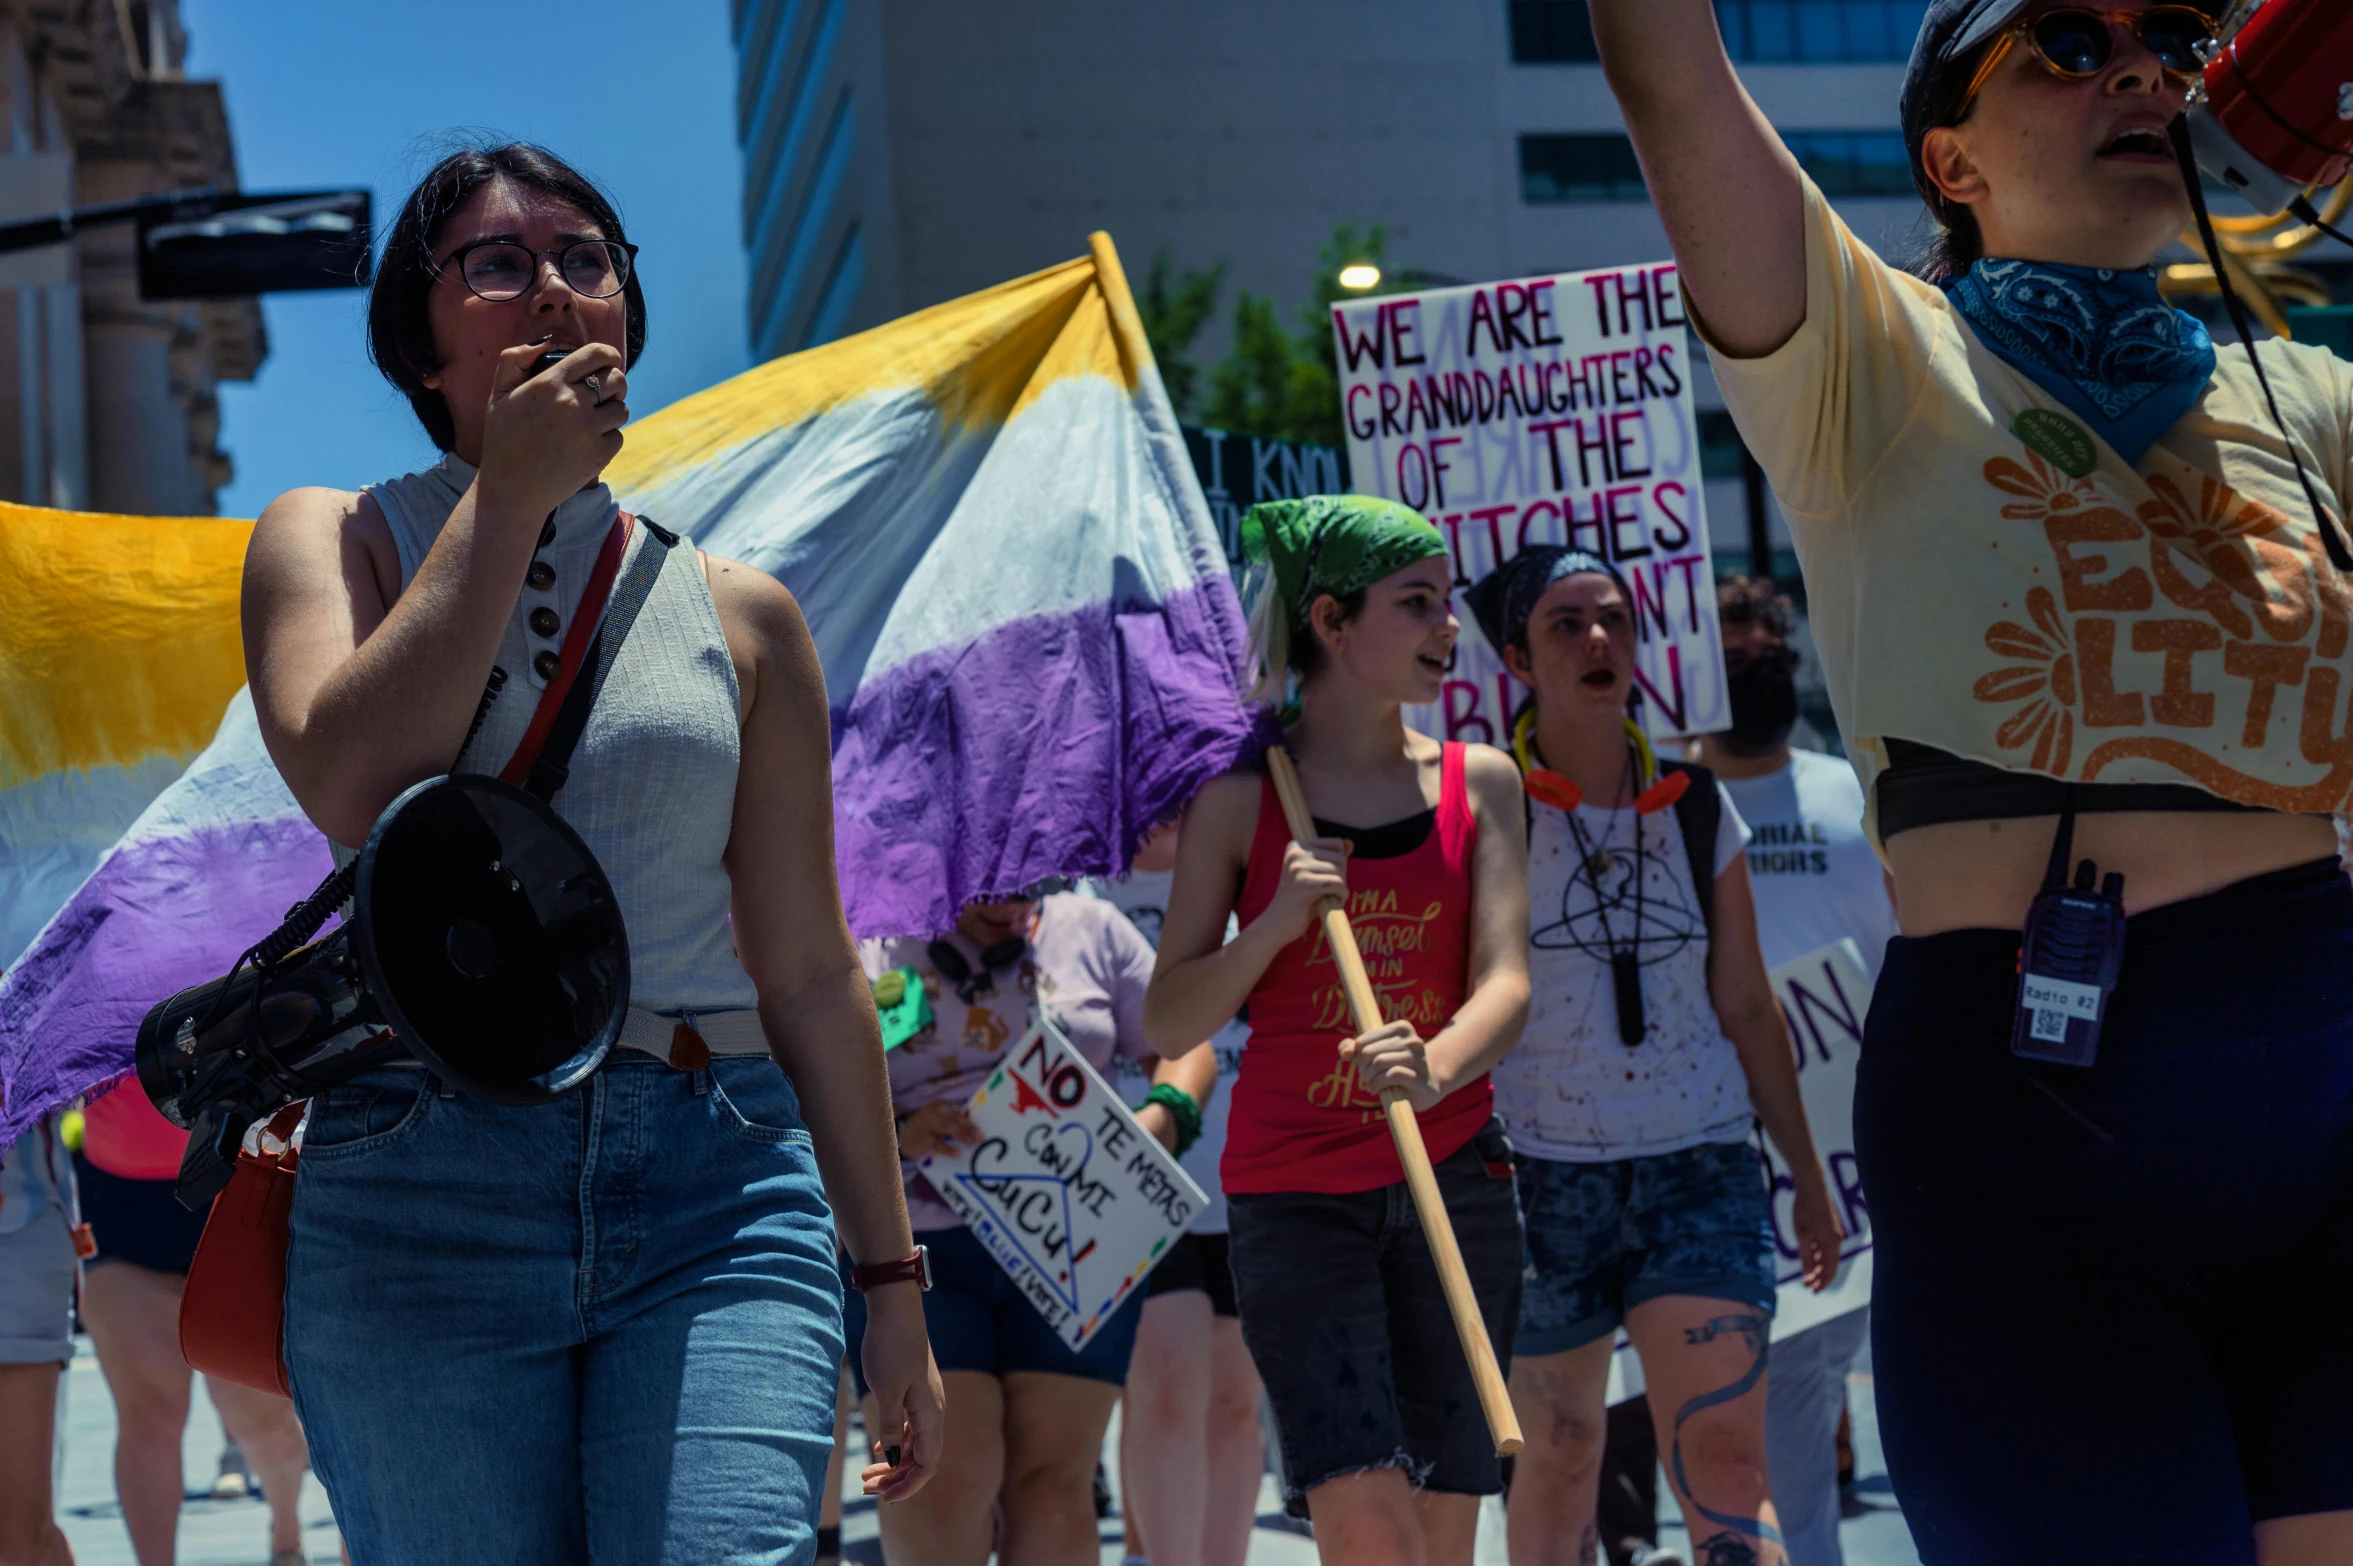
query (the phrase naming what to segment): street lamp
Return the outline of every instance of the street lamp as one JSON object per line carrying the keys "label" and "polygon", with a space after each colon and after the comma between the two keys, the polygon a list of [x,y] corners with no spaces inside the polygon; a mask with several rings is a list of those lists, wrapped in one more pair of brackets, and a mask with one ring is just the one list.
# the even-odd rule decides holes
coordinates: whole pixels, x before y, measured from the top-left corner
{"label": "street lamp", "polygon": [[1354,292],[1362,292],[1377,287],[1383,278],[1379,267],[1369,262],[1354,262],[1342,267],[1337,274],[1338,285],[1343,289]]}

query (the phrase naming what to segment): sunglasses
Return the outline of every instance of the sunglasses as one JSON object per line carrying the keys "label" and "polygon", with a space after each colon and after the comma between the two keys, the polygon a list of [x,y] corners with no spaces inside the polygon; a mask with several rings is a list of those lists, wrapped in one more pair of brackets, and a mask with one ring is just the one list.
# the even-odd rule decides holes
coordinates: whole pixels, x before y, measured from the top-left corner
{"label": "sunglasses", "polygon": [[1966,116],[1977,95],[2021,38],[2047,72],[2065,81],[2084,81],[2106,69],[2116,54],[2118,28],[2129,29],[2156,59],[2167,76],[2183,81],[2194,79],[2205,69],[2204,49],[2216,38],[2213,22],[2202,12],[2187,5],[2160,5],[2139,11],[2059,7],[2023,19],[2003,31],[1970,82],[1954,115],[1954,124]]}

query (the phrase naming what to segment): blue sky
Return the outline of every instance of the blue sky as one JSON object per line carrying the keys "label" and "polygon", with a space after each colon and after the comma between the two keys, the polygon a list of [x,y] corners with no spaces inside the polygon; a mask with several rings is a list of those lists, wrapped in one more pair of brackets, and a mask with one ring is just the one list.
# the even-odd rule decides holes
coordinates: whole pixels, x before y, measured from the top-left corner
{"label": "blue sky", "polygon": [[[391,5],[263,5],[250,0],[183,0],[190,36],[189,75],[222,81],[243,186],[255,190],[371,185],[378,228],[386,227],[414,179],[435,160],[435,135],[454,128],[542,141],[612,191],[641,257],[649,329],[647,349],[632,377],[631,410],[639,417],[748,367],[732,44],[725,0],[649,5],[590,0],[523,10],[426,0]],[[353,488],[430,462],[434,452],[402,400],[368,364],[363,337],[364,293],[354,290],[264,297],[270,352],[255,382],[222,384],[223,446],[235,458],[236,478],[218,497],[222,515],[252,517],[277,493],[303,483]]]}

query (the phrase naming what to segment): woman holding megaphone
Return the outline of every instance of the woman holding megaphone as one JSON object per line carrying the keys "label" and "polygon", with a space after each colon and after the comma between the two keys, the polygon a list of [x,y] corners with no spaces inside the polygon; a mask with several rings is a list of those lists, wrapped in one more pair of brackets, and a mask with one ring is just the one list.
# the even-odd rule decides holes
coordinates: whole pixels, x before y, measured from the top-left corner
{"label": "woman holding megaphone", "polygon": [[393,798],[436,773],[495,770],[541,741],[546,688],[577,673],[575,622],[626,627],[551,803],[602,865],[627,929],[631,1008],[619,1049],[564,1097],[523,1106],[444,1087],[415,1062],[369,1071],[312,1099],[292,1208],[283,1351],[319,1471],[357,1560],[547,1566],[580,1562],[807,1560],[813,1547],[843,1345],[837,1232],[866,1300],[861,1369],[875,1396],[868,1489],[897,1500],[920,1488],[938,1459],[943,1401],[920,1300],[927,1277],[901,1198],[880,1032],[834,879],[827,709],[817,658],[794,600],[766,573],[711,558],[620,512],[598,477],[621,447],[628,368],[646,339],[635,257],[609,200],[545,150],[518,144],[457,151],[424,176],[393,224],[370,298],[371,350],[446,456],[434,467],[356,492],[297,489],[264,511],[247,562],[243,614],[255,705],[273,760],[309,816],[336,844],[358,845]]}
{"label": "woman holding megaphone", "polygon": [[2321,351],[2277,342],[2225,350],[2159,298],[2153,264],[2194,215],[2171,139],[2220,7],[1936,0],[1916,43],[1899,106],[1915,178],[1940,235],[1916,274],[1889,266],[1842,224],[1741,86],[1704,0],[1595,0],[1594,29],[1731,411],[1774,484],[1804,564],[1826,676],[1898,891],[1900,919],[1869,1018],[1855,1117],[1876,1241],[1874,1367],[1889,1468],[1925,1561],[2294,1562],[2353,1559],[2353,1340],[2310,1316],[2353,1282],[2353,912],[2330,821],[2353,789],[2342,512],[2353,489],[2353,371]]}

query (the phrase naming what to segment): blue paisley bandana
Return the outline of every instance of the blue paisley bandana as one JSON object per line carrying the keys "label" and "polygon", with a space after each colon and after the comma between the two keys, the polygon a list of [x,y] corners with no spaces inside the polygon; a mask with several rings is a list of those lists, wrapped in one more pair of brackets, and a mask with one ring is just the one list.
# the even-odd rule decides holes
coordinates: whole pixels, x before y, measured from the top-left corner
{"label": "blue paisley bandana", "polygon": [[2196,404],[2217,367],[2215,350],[2207,331],[2193,316],[2167,306],[2160,297],[2154,268],[2116,271],[2016,260],[1980,260],[1967,273],[1945,284],[1951,300],[1989,348],[2064,405],[2136,468],[2151,445]]}

